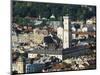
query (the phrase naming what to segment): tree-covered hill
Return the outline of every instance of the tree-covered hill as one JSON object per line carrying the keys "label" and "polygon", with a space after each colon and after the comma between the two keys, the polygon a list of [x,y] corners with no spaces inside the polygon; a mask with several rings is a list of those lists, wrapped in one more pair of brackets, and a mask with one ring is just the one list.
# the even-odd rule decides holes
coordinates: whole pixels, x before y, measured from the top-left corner
{"label": "tree-covered hill", "polygon": [[38,16],[44,17],[49,19],[52,14],[54,14],[56,18],[57,19],[58,19],[62,16],[66,15],[67,13],[71,18],[73,20],[83,20],[83,21],[90,18],[94,16],[96,16],[96,8],[95,6],[83,5],[77,5],[65,4],[61,4],[47,3],[32,2],[15,1],[14,0],[12,4],[13,6],[12,11],[13,17],[21,17],[23,18],[27,16],[32,17],[40,17]]}

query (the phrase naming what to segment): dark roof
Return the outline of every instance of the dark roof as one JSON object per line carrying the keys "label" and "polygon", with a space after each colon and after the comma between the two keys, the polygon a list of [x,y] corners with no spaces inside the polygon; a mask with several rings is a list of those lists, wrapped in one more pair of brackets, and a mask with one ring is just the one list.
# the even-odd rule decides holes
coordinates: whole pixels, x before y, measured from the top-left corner
{"label": "dark roof", "polygon": [[[47,36],[45,37],[44,38],[44,42],[48,43],[47,44],[51,43],[55,43],[56,44],[60,42],[61,40],[56,36],[50,37],[52,36]],[[55,41],[54,42],[54,40],[55,40]]]}
{"label": "dark roof", "polygon": [[47,36],[45,37],[44,38],[44,42],[48,43],[47,44],[51,43],[55,43],[54,42],[51,36]]}

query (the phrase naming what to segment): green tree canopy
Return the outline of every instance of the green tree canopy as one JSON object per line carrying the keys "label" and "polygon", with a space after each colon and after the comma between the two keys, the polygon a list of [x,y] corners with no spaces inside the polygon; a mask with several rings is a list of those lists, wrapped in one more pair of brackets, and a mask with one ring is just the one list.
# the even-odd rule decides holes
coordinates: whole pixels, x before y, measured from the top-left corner
{"label": "green tree canopy", "polygon": [[27,16],[34,17],[39,17],[39,15],[42,17],[48,18],[49,19],[52,14],[54,14],[57,20],[62,16],[67,15],[65,14],[69,14],[69,16],[70,16],[72,20],[83,20],[83,21],[90,18],[94,16],[96,16],[96,6],[78,5],[66,4],[62,4],[48,3],[31,2],[16,1],[13,1],[13,10],[12,8],[13,13],[13,17],[15,17],[19,16],[19,18],[21,22],[22,20],[20,17],[24,17],[23,18]]}

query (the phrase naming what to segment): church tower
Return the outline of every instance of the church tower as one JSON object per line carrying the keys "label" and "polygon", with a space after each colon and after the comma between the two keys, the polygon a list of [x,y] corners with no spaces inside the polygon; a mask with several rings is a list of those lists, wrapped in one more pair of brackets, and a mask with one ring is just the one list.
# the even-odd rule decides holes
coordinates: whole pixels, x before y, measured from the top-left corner
{"label": "church tower", "polygon": [[17,69],[18,73],[24,73],[24,65],[23,58],[21,56],[17,59],[16,66],[17,64]]}
{"label": "church tower", "polygon": [[70,46],[69,41],[69,17],[67,16],[63,16],[63,23],[64,27],[63,40],[63,47],[64,49],[69,48],[69,44]]}

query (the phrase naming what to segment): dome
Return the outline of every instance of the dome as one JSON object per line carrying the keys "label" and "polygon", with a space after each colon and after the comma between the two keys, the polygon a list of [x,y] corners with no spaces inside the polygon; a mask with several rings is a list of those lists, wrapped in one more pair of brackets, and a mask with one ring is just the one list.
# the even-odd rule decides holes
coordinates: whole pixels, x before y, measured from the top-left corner
{"label": "dome", "polygon": [[55,18],[55,16],[53,14],[49,17],[51,18]]}

